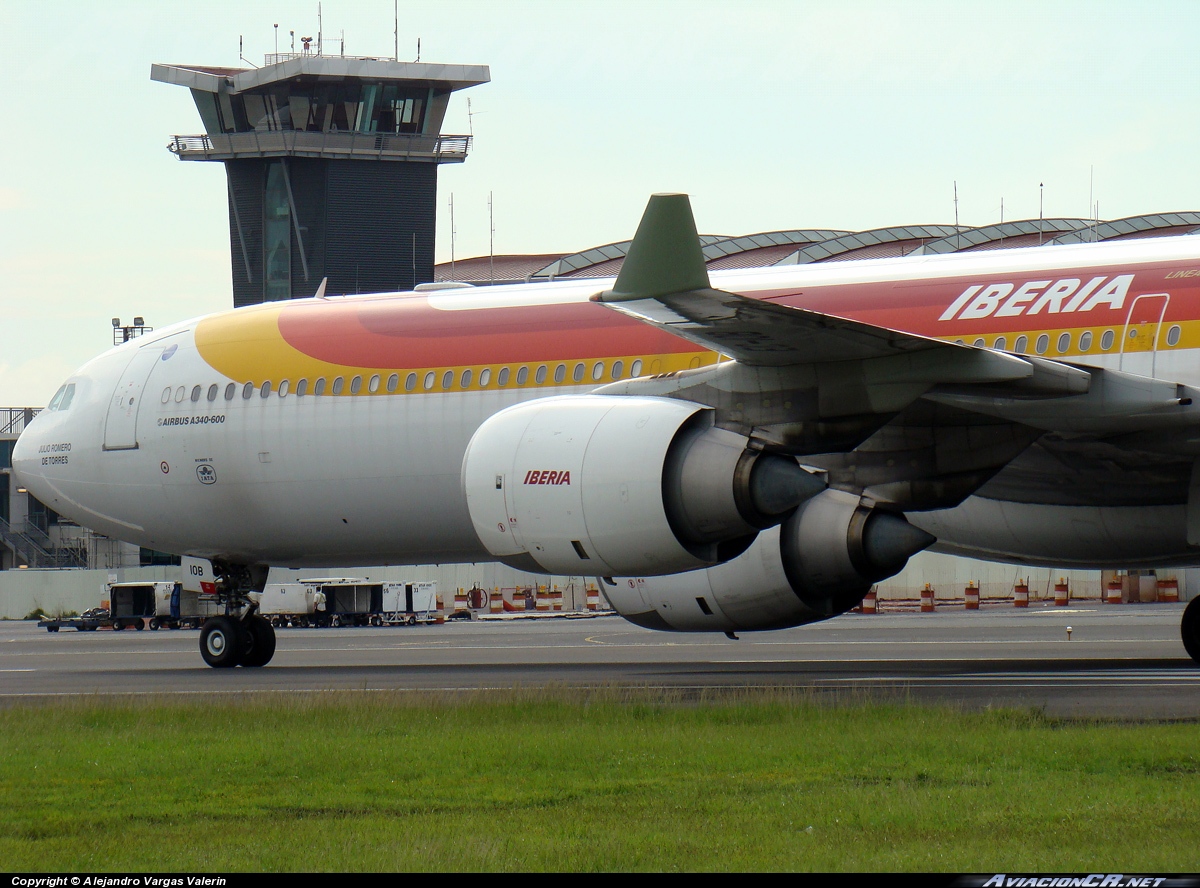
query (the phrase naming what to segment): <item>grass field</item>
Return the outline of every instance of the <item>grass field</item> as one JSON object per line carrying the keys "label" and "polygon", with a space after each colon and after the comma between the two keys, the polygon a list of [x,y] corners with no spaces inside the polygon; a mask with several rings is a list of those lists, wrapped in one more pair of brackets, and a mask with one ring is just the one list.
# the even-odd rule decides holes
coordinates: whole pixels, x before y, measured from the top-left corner
{"label": "grass field", "polygon": [[1184,871],[1200,871],[1200,723],[1141,725],[1065,722],[1011,712],[975,714],[898,704],[816,705],[803,696],[775,691],[689,701],[638,691],[580,694],[553,690],[452,697],[339,693],[208,700],[76,700],[0,709],[0,860],[8,871],[556,870]]}

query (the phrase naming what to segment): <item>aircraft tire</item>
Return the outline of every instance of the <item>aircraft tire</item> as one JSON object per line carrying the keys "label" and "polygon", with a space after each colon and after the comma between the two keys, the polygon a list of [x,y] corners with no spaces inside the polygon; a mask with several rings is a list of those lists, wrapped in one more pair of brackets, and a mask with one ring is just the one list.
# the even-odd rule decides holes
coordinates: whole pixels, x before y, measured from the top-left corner
{"label": "aircraft tire", "polygon": [[273,656],[276,648],[276,638],[274,629],[266,618],[255,614],[245,621],[242,627],[246,637],[246,644],[239,664],[246,667],[261,667],[269,663]]}
{"label": "aircraft tire", "polygon": [[246,647],[244,632],[239,622],[226,616],[214,616],[204,622],[200,635],[200,651],[206,664],[214,668],[230,668],[237,666]]}
{"label": "aircraft tire", "polygon": [[1200,597],[1193,599],[1185,609],[1181,623],[1181,633],[1184,647],[1193,660],[1200,664]]}
{"label": "aircraft tire", "polygon": [[145,627],[145,622],[139,618],[133,625],[136,631],[143,631]]}
{"label": "aircraft tire", "polygon": [[115,631],[122,631],[125,627],[124,623],[119,619],[115,619],[112,624],[112,629]]}

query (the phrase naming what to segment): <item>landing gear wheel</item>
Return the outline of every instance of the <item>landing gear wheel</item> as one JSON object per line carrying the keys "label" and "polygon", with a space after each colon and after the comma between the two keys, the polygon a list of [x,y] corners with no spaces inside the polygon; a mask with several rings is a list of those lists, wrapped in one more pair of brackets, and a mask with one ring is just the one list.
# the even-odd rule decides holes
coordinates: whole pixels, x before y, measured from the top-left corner
{"label": "landing gear wheel", "polygon": [[266,618],[256,614],[244,621],[241,627],[245,635],[246,643],[239,664],[246,667],[258,667],[265,666],[272,658],[276,648],[276,638],[274,629]]}
{"label": "landing gear wheel", "polygon": [[1193,660],[1200,664],[1200,597],[1192,600],[1185,609],[1181,623],[1181,633],[1184,647]]}
{"label": "landing gear wheel", "polygon": [[200,633],[200,650],[203,658],[208,665],[215,668],[232,668],[238,664],[247,645],[244,630],[239,622],[227,616],[214,616],[205,621]]}
{"label": "landing gear wheel", "polygon": [[152,618],[149,624],[149,628],[153,631],[157,631],[160,627],[160,621],[156,618]]}
{"label": "landing gear wheel", "polygon": [[112,624],[112,629],[115,631],[122,631],[125,627],[124,623],[119,619],[115,619]]}

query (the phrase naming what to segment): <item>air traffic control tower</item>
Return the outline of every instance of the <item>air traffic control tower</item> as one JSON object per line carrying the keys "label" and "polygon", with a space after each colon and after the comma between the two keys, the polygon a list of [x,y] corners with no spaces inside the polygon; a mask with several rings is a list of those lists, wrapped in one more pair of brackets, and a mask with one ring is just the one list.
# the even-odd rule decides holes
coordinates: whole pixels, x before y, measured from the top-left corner
{"label": "air traffic control tower", "polygon": [[268,54],[264,67],[247,69],[153,64],[151,80],[189,87],[207,133],[173,136],[167,148],[181,160],[220,161],[226,166],[234,306],[313,295],[323,277],[329,294],[393,291],[433,280],[437,165],[465,161],[471,137],[440,134],[451,92],[490,81],[488,66],[416,63],[307,53]]}

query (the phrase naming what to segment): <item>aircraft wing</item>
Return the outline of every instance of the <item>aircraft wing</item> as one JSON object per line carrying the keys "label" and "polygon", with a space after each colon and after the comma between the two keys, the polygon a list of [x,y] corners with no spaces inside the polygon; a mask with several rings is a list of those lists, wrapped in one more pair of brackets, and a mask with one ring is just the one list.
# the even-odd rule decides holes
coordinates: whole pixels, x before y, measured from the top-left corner
{"label": "aircraft wing", "polygon": [[618,382],[598,390],[602,394],[660,395],[698,402],[715,409],[717,425],[747,435],[756,446],[792,454],[827,471],[831,481],[907,509],[944,508],[962,500],[1046,435],[1078,441],[1069,447],[1046,440],[1038,446],[1072,463],[1101,452],[1167,450],[1172,461],[1200,458],[1200,440],[1190,431],[1200,427],[1200,391],[1190,387],[1106,369],[955,344],[711,288],[686,195],[654,195],[612,289],[594,296],[593,300],[732,357],[734,361],[662,377]]}

